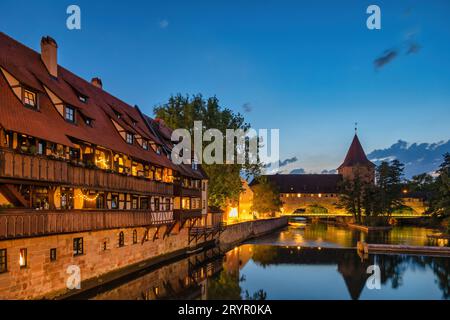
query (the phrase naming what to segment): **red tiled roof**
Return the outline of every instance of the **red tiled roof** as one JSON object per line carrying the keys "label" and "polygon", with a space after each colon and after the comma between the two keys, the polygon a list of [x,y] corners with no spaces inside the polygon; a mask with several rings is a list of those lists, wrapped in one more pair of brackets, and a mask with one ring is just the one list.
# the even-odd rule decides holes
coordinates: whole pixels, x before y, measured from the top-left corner
{"label": "red tiled roof", "polygon": [[[54,78],[50,75],[41,59],[40,54],[0,32],[0,66],[24,85],[39,93],[39,112],[24,107],[21,101],[14,94],[0,71],[0,125],[6,129],[33,136],[45,140],[70,146],[74,146],[68,137],[84,141],[126,154],[136,159],[171,168],[190,176],[197,177],[197,173],[185,168],[180,169],[171,162],[164,153],[159,155],[151,149],[145,150],[136,143],[133,145],[127,144],[117,131],[111,120],[115,121],[126,130],[152,141],[160,145],[164,143],[147,125],[143,115],[137,107],[133,107],[72,73],[63,67],[58,66],[58,77]],[[92,127],[85,124],[81,118],[77,118],[76,125],[69,123],[60,115],[47,95],[44,86],[65,103],[77,109],[77,113],[94,120]],[[79,93],[87,98],[86,104],[79,100]],[[121,117],[117,119],[116,112],[120,112]]]}
{"label": "red tiled roof", "polygon": [[358,136],[355,134],[354,138],[346,156],[344,161],[339,168],[353,166],[357,165],[361,165],[376,166],[371,162],[369,161],[363,149],[359,140]]}

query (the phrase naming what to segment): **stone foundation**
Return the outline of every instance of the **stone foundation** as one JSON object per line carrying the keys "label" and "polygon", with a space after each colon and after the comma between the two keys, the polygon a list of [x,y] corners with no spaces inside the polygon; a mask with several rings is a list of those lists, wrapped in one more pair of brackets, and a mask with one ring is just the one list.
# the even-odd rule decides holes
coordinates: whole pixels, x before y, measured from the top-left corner
{"label": "stone foundation", "polygon": [[245,222],[226,226],[225,230],[220,236],[219,240],[221,246],[229,246],[243,241],[251,238],[261,236],[268,233],[272,232],[277,229],[287,226],[288,222],[288,217],[281,217],[279,218],[250,221]]}
{"label": "stone foundation", "polygon": [[[118,269],[162,255],[184,249],[188,246],[188,230],[185,228],[163,239],[165,227],[159,230],[159,239],[152,240],[157,228],[151,228],[149,232],[148,241],[142,242],[146,229],[140,228],[120,229],[42,237],[0,241],[0,249],[7,249],[7,272],[0,274],[0,299],[28,299],[51,298],[67,292],[66,282],[69,276],[66,269],[71,265],[79,266],[82,281],[88,280]],[[74,256],[73,249],[73,239],[83,237],[84,249],[83,255]],[[27,266],[20,268],[19,263],[19,252],[21,248],[27,248]],[[119,247],[119,232],[124,232],[125,243],[123,247]],[[50,261],[50,251],[54,247],[57,252],[56,261]],[[133,230],[137,231],[137,243],[133,244]]]}

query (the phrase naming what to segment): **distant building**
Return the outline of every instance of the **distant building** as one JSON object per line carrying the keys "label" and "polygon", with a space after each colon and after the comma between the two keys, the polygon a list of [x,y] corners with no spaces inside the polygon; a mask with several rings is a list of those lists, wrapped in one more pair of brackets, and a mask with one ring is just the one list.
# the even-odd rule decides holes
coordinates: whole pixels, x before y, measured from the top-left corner
{"label": "distant building", "polygon": [[369,161],[362,147],[356,133],[344,161],[338,168],[338,174],[307,174],[267,175],[268,180],[278,187],[283,204],[282,211],[284,214],[303,213],[307,212],[321,214],[329,213],[338,214],[345,213],[344,209],[338,209],[337,207],[339,192],[339,184],[344,180],[351,180],[357,175],[366,180],[374,183],[375,179],[375,165]]}

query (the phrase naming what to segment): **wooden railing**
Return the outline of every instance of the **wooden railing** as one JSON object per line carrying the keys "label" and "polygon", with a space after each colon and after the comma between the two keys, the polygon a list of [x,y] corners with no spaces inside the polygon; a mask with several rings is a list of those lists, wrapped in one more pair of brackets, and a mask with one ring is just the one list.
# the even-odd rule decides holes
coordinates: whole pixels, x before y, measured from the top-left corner
{"label": "wooden railing", "polygon": [[179,220],[189,218],[197,218],[202,217],[202,210],[200,209],[190,209],[186,210],[182,209],[174,209],[174,218],[175,220]]}
{"label": "wooden railing", "polygon": [[143,178],[139,178],[106,171],[99,169],[92,169],[76,166],[67,161],[50,159],[42,156],[22,154],[6,149],[0,149],[0,178],[27,180],[69,185],[101,190],[131,192],[169,195],[173,195],[173,185],[165,183],[153,181]]}
{"label": "wooden railing", "polygon": [[173,222],[173,211],[155,212],[140,210],[75,210],[65,211],[57,210],[49,211],[14,209],[8,209],[0,212],[0,240],[50,235],[57,234],[84,232],[121,228],[127,228],[147,226],[156,226],[171,223]]}

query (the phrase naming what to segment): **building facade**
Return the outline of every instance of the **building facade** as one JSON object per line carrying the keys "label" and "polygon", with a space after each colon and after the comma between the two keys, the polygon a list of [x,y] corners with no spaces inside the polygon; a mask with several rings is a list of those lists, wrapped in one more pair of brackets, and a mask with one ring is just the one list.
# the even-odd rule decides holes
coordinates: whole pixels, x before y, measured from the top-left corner
{"label": "building facade", "polygon": [[157,256],[176,252],[192,245],[188,240],[189,227],[206,225],[208,181],[207,174],[197,165],[174,165],[170,158],[173,146],[170,139],[171,131],[162,121],[148,117],[136,106],[131,106],[105,91],[99,77],[87,82],[58,64],[58,46],[53,38],[45,37],[41,39],[41,54],[0,33],[0,298],[29,298],[42,297],[52,292],[66,290],[67,267],[73,265],[80,267],[83,281]]}

